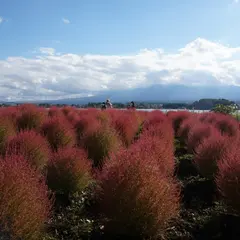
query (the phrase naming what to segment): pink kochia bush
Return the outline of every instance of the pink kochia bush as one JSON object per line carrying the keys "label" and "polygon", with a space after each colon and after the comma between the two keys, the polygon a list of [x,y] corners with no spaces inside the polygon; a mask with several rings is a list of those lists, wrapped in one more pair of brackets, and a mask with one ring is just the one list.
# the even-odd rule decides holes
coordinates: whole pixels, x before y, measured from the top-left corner
{"label": "pink kochia bush", "polygon": [[49,199],[48,191],[43,179],[32,169],[22,156],[12,155],[0,160],[0,218],[1,234],[10,237],[6,239],[16,239],[31,240],[40,239],[41,236],[44,230],[44,224],[48,219],[51,207],[51,202]]}
{"label": "pink kochia bush", "polygon": [[132,145],[131,150],[134,152],[138,152],[139,150],[143,153],[140,154],[146,158],[151,158],[156,161],[162,174],[166,176],[172,176],[174,172],[175,167],[174,154],[174,132],[171,123],[167,120],[166,116],[159,113],[154,113],[153,117],[147,118],[147,119],[143,126],[143,130],[139,140],[138,140]]}
{"label": "pink kochia bush", "polygon": [[239,216],[240,214],[240,186],[239,182],[240,176],[240,151],[237,144],[234,148],[232,145],[232,150],[228,152],[225,156],[221,158],[218,163],[218,173],[216,177],[216,182],[219,190],[228,206],[234,210]]}
{"label": "pink kochia bush", "polygon": [[162,175],[167,176],[173,176],[174,171],[175,167],[174,154],[174,149],[173,142],[168,144],[165,140],[160,138],[157,136],[153,136],[145,134],[141,136],[141,137],[138,141],[131,146],[129,150],[134,154],[137,152],[139,153],[141,158],[146,158],[150,163],[150,160],[157,164]]}
{"label": "pink kochia bush", "polygon": [[72,193],[83,190],[90,184],[92,180],[91,173],[91,163],[87,157],[87,153],[83,149],[69,148],[63,148],[52,154],[51,158],[48,165],[47,178],[48,187],[57,193],[66,195],[67,196]]}
{"label": "pink kochia bush", "polygon": [[208,136],[210,137],[204,139],[202,143],[196,148],[195,154],[194,161],[199,169],[200,172],[203,176],[211,178],[214,177],[217,171],[217,167],[218,161],[222,159],[230,150],[231,152],[231,146],[233,143],[229,137],[221,135],[221,133],[216,129],[216,130],[211,132],[211,136]]}
{"label": "pink kochia bush", "polygon": [[31,166],[38,169],[39,170],[43,170],[43,169],[47,164],[49,157],[50,152],[49,145],[46,139],[36,132],[32,130],[27,130],[29,131],[23,131],[14,137],[11,138],[8,142],[7,149],[6,151],[8,155],[16,154],[19,155],[23,155],[25,159],[29,162]]}
{"label": "pink kochia bush", "polygon": [[195,114],[192,114],[191,116],[182,121],[180,125],[176,134],[176,138],[177,137],[183,142],[186,144],[187,144],[188,136],[191,129],[196,125],[200,123],[199,119],[198,118]]}
{"label": "pink kochia bush", "polygon": [[84,116],[80,116],[76,121],[74,125],[74,128],[76,136],[77,144],[78,146],[82,146],[83,144],[83,138],[86,133],[90,131],[93,131],[93,129],[100,127],[100,123],[97,119],[87,115],[82,115]]}
{"label": "pink kochia bush", "polygon": [[238,137],[239,135],[239,125],[238,121],[231,116],[225,115],[220,115],[217,120],[215,124],[215,125],[223,135],[226,135],[232,137]]}
{"label": "pink kochia bush", "polygon": [[215,127],[207,123],[197,123],[199,124],[195,124],[189,131],[187,141],[187,146],[189,153],[194,153],[196,148],[207,138],[211,136],[212,131],[215,132],[217,132],[216,131]]}
{"label": "pink kochia bush", "polygon": [[55,117],[49,118],[45,121],[41,127],[40,131],[42,135],[46,137],[53,151],[57,151],[59,149],[57,148],[67,147],[71,147],[75,145],[76,143],[76,137],[74,133],[74,130],[70,123],[63,117],[58,116],[60,117]]}
{"label": "pink kochia bush", "polygon": [[100,183],[100,189],[98,193],[98,198],[99,210],[106,220],[105,225],[105,230],[111,234],[140,239],[148,238],[155,239],[165,230],[170,220],[178,215],[179,209],[179,190],[178,185],[172,178],[168,178],[162,175],[156,162],[149,160],[149,156],[142,155],[142,151],[135,152],[128,150],[121,150],[118,154],[112,155],[110,161],[106,162],[98,179]]}
{"label": "pink kochia bush", "polygon": [[172,121],[173,126],[175,133],[177,133],[179,129],[180,126],[185,119],[189,118],[189,117],[193,114],[187,111],[171,111],[167,113],[168,118]]}
{"label": "pink kochia bush", "polygon": [[142,132],[144,136],[144,134],[157,136],[163,140],[168,144],[173,146],[174,136],[174,130],[171,123],[167,117],[166,116],[166,115],[159,111],[154,111],[150,113],[149,113],[144,122]]}

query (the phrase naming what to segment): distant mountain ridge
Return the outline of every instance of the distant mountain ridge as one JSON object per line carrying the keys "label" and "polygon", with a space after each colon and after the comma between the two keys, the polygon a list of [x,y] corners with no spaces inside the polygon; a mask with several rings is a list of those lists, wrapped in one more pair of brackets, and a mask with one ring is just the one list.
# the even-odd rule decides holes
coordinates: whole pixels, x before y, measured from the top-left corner
{"label": "distant mountain ridge", "polygon": [[151,102],[193,102],[200,99],[207,98],[214,98],[216,99],[223,98],[235,101],[240,101],[240,87],[236,86],[223,85],[213,86],[188,86],[179,84],[175,84],[163,85],[157,84],[159,85],[153,85],[149,87],[143,88],[138,88],[122,90],[107,90],[99,92],[94,96],[89,97],[75,98],[61,99],[55,100],[33,101],[39,103],[64,104],[86,104],[90,102],[100,102],[104,101],[108,98],[110,98],[112,102],[120,102],[125,103],[130,101]]}

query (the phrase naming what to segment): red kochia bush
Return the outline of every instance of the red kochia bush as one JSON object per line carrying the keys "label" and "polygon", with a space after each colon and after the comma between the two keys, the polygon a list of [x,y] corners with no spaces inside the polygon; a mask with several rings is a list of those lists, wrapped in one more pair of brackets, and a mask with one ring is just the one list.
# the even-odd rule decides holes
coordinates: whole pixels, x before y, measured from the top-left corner
{"label": "red kochia bush", "polygon": [[239,183],[240,173],[240,151],[237,144],[236,146],[232,146],[231,151],[228,152],[218,163],[218,173],[216,177],[216,181],[218,188],[220,192],[223,196],[225,201],[233,210],[237,212],[237,214],[240,214],[240,187]]}
{"label": "red kochia bush", "polygon": [[227,135],[231,137],[237,137],[239,134],[239,129],[238,131],[239,126],[238,121],[232,117],[230,116],[223,115],[219,115],[218,119],[216,121],[215,125],[221,132],[223,134]]}
{"label": "red kochia bush", "polygon": [[76,108],[74,107],[68,106],[64,106],[66,107],[61,108],[61,110],[66,117],[70,112],[75,112],[76,110]]}
{"label": "red kochia bush", "polygon": [[155,110],[156,111],[149,112],[146,117],[144,123],[144,127],[147,128],[150,126],[158,124],[162,124],[166,122],[169,122],[168,118],[166,116],[163,112]]}
{"label": "red kochia bush", "polygon": [[[134,145],[133,143],[133,148],[137,147],[141,149],[143,155],[150,156],[154,158],[157,162],[160,168],[161,172],[166,175],[172,175],[174,171],[175,166],[174,155],[174,132],[171,124],[165,116],[161,117],[161,113],[157,119],[157,113],[153,121],[148,121],[148,117],[144,125],[143,123],[143,128],[142,133],[139,140],[138,139]],[[138,150],[133,150],[136,151]]]}
{"label": "red kochia bush", "polygon": [[44,108],[40,108],[34,105],[29,104],[25,104],[21,106],[20,106],[18,110],[19,114],[17,118],[17,126],[19,131],[28,129],[29,130],[34,129],[38,129],[41,125],[45,118],[47,113],[45,109]]}
{"label": "red kochia bush", "polygon": [[9,239],[27,239],[32,240],[39,239],[44,229],[44,225],[49,216],[51,204],[48,198],[48,190],[43,180],[28,164],[22,156],[12,155],[0,160],[0,217],[1,233],[9,236]]}
{"label": "red kochia bush", "polygon": [[68,148],[58,149],[58,152],[54,152],[49,162],[47,174],[47,182],[49,187],[54,191],[60,194],[63,194],[67,196],[71,193],[84,190],[85,186],[86,188],[92,180],[91,173],[91,164],[87,157],[87,153],[82,149]]}
{"label": "red kochia bush", "polygon": [[190,129],[188,136],[187,143],[188,152],[189,151],[190,153],[194,153],[196,148],[198,147],[198,145],[202,143],[204,139],[209,137],[210,136],[212,131],[216,131],[216,129],[211,125],[207,123],[199,123],[195,125]]}
{"label": "red kochia bush", "polygon": [[55,117],[64,116],[64,115],[60,108],[55,106],[53,106],[49,108],[48,112],[48,116],[51,117]]}
{"label": "red kochia bush", "polygon": [[228,152],[232,143],[232,142],[229,137],[223,136],[221,135],[217,129],[215,131],[211,130],[211,136],[208,136],[210,137],[204,139],[202,143],[196,148],[194,161],[197,165],[199,169],[201,174],[206,177],[212,177],[216,174],[217,168],[217,162],[225,156]]}
{"label": "red kochia bush", "polygon": [[139,154],[128,150],[124,150],[116,155],[112,155],[111,160],[105,164],[99,178],[101,191],[98,192],[98,200],[100,211],[107,220],[105,223],[105,230],[111,234],[140,239],[148,238],[155,239],[164,231],[170,219],[177,216],[179,211],[179,191],[178,186],[172,178],[166,178],[162,176],[157,165],[152,161],[148,161],[148,158],[143,157]]}
{"label": "red kochia bush", "polygon": [[16,135],[16,130],[12,121],[11,118],[0,116],[0,154],[4,154],[6,149],[7,143],[9,139],[10,138]]}
{"label": "red kochia bush", "polygon": [[138,141],[137,141],[132,145],[131,146],[129,150],[130,151],[134,154],[139,153],[139,158],[148,159],[149,163],[151,161],[150,160],[157,164],[162,175],[167,176],[172,176],[174,172],[175,167],[174,154],[174,150],[173,139],[171,142],[167,142],[164,138],[160,138],[156,135],[152,135],[151,133],[147,132],[142,135]]}
{"label": "red kochia bush", "polygon": [[5,107],[1,108],[0,114],[1,118],[6,118],[13,122],[13,123],[16,128],[16,121],[18,113],[17,107],[13,106],[8,106],[10,107]]}
{"label": "red kochia bush", "polygon": [[191,115],[191,116],[182,121],[180,125],[176,134],[177,137],[181,139],[184,143],[187,143],[189,131],[197,124],[199,123],[199,121],[196,115],[194,114]]}
{"label": "red kochia bush", "polygon": [[193,114],[187,111],[171,111],[167,113],[167,115],[172,122],[175,133],[177,133],[182,122],[186,119],[192,115]]}
{"label": "red kochia bush", "polygon": [[172,125],[168,118],[167,119],[166,115],[159,111],[154,111],[150,113],[149,113],[147,117],[144,122],[142,129],[142,135],[146,134],[151,135],[157,136],[162,139],[169,144],[172,144],[173,146],[174,137],[174,133]]}
{"label": "red kochia bush", "polygon": [[92,132],[94,128],[100,127],[100,122],[95,118],[91,118],[93,117],[86,115],[82,115],[84,116],[80,116],[76,121],[74,125],[75,132],[76,134],[77,144],[78,146],[82,146],[83,142],[83,137],[85,133],[91,130]]}
{"label": "red kochia bush", "polygon": [[58,116],[60,117],[55,117],[49,118],[45,121],[41,127],[41,132],[47,139],[53,151],[55,151],[59,148],[64,147],[71,147],[75,145],[76,141],[76,136],[75,136],[73,128],[69,122],[63,117]]}
{"label": "red kochia bush", "polygon": [[49,150],[49,145],[46,139],[39,134],[32,130],[28,131],[25,131],[21,132],[16,136],[10,139],[8,143],[7,150],[7,154],[12,155],[12,154],[23,155],[25,158],[30,164],[32,166],[40,170],[42,170],[46,165],[48,161],[50,151]]}
{"label": "red kochia bush", "polygon": [[120,137],[123,143],[128,147],[132,142],[139,128],[139,122],[135,112],[129,111],[122,111],[122,113],[117,117],[113,123],[113,125]]}

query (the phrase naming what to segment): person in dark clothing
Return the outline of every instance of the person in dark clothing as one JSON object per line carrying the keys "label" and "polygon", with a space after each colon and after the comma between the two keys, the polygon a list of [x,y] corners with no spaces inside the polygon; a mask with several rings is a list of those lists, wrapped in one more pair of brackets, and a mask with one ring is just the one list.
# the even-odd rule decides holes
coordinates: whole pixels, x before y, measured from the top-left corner
{"label": "person in dark clothing", "polygon": [[136,108],[134,101],[131,101],[131,108],[135,108],[134,109]]}
{"label": "person in dark clothing", "polygon": [[107,107],[105,102],[102,102],[101,110],[105,110]]}
{"label": "person in dark clothing", "polygon": [[130,109],[136,109],[135,103],[132,101],[131,101],[127,108]]}

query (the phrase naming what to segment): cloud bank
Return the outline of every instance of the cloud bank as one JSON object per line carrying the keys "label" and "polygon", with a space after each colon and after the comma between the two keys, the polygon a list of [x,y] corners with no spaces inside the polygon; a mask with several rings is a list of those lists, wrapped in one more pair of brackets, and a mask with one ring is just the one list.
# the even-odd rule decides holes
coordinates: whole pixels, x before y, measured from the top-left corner
{"label": "cloud bank", "polygon": [[166,53],[163,49],[143,50],[134,55],[116,56],[118,55],[90,55],[62,54],[51,48],[40,48],[38,56],[33,58],[15,57],[9,57],[5,60],[0,60],[0,100],[39,99],[54,99],[84,96],[91,94],[95,91],[99,91],[107,89],[123,89],[148,86],[154,84],[161,84],[177,83],[191,85],[196,85],[200,84],[209,85],[223,84],[234,85],[240,85],[240,47],[234,48],[199,38],[174,53]]}

